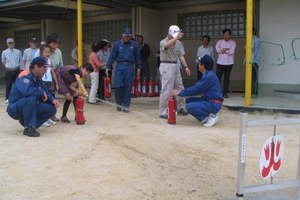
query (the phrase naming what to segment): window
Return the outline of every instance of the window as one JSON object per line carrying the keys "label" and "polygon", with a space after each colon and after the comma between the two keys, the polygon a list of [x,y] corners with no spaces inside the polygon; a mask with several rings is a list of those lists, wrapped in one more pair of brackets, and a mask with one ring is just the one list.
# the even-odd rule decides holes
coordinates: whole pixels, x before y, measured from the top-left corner
{"label": "window", "polygon": [[126,27],[131,27],[131,19],[124,19],[120,20],[104,21],[99,22],[85,23],[83,25],[83,38],[85,41],[85,43],[91,43],[104,39],[110,40],[112,43],[120,39],[121,37],[121,31]]}
{"label": "window", "polygon": [[179,26],[185,34],[185,38],[200,38],[204,35],[208,35],[211,37],[219,37],[223,36],[222,29],[228,28],[232,30],[232,36],[245,36],[245,23],[246,13],[245,9],[241,10],[235,10],[217,11],[201,12],[193,13],[179,14]]}
{"label": "window", "polygon": [[28,48],[29,46],[29,42],[30,38],[35,37],[37,38],[37,41],[41,41],[41,29],[30,29],[28,30],[16,31],[14,32],[15,48]]}

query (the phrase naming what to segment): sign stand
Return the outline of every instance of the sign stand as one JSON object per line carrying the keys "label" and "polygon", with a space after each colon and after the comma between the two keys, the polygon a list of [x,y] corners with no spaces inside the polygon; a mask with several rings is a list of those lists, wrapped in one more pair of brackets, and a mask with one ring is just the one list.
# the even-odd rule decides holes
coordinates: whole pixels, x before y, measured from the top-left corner
{"label": "sign stand", "polygon": [[282,119],[277,119],[276,116],[274,120],[264,120],[248,121],[247,118],[248,114],[242,111],[241,116],[239,136],[239,153],[238,158],[237,191],[236,195],[238,198],[238,200],[244,200],[244,194],[249,193],[261,192],[281,189],[292,188],[297,188],[296,195],[296,200],[300,200],[300,134],[299,137],[298,162],[297,169],[297,179],[295,180],[284,181],[276,183],[273,183],[273,179],[271,179],[271,183],[267,184],[247,186],[244,185],[245,174],[246,156],[246,145],[247,131],[247,127],[256,126],[274,126],[274,135],[276,130],[276,125],[285,125],[300,124],[300,119],[296,118]]}

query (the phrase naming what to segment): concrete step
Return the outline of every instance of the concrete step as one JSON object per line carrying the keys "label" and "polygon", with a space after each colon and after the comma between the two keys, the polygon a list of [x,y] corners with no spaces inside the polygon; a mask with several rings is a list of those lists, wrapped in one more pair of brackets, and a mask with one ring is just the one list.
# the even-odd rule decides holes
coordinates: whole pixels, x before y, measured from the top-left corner
{"label": "concrete step", "polygon": [[274,90],[274,96],[276,97],[280,97],[284,98],[293,99],[300,100],[300,91],[296,91],[280,90]]}

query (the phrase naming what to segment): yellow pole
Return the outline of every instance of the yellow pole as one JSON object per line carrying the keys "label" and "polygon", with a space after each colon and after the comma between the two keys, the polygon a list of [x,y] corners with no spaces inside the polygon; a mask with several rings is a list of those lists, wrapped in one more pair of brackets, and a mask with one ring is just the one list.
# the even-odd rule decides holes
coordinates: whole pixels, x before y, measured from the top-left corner
{"label": "yellow pole", "polygon": [[245,81],[245,100],[244,104],[245,106],[249,106],[251,103],[251,97],[252,77],[252,40],[253,34],[252,36],[253,22],[253,0],[245,0],[247,1],[246,14],[246,63],[245,68],[246,66]]}
{"label": "yellow pole", "polygon": [[[83,40],[82,35],[82,0],[77,0],[77,27],[78,43],[78,66],[81,66],[83,63],[83,50],[82,52],[83,47],[82,40]],[[83,92],[79,86],[79,93],[82,94]],[[82,83],[84,81],[82,77],[81,79]]]}

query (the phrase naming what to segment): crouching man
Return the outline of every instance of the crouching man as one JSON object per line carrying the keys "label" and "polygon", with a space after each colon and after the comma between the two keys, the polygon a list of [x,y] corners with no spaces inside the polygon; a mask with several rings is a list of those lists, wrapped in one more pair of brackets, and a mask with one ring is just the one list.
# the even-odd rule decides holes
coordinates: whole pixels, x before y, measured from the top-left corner
{"label": "crouching man", "polygon": [[198,57],[197,60],[198,65],[198,69],[203,75],[202,79],[197,82],[195,86],[190,87],[184,90],[173,90],[171,94],[173,96],[179,96],[183,97],[188,96],[193,96],[200,95],[200,97],[192,97],[186,98],[186,110],[199,121],[205,123],[204,126],[209,127],[214,125],[218,120],[217,114],[220,110],[222,106],[223,100],[222,93],[219,81],[213,70],[213,60],[210,56],[206,55],[203,57]]}
{"label": "crouching man", "polygon": [[8,115],[12,118],[19,121],[24,128],[23,134],[32,137],[39,137],[40,133],[35,130],[43,124],[43,123],[56,114],[56,109],[59,105],[59,102],[51,95],[41,79],[46,71],[47,63],[45,57],[40,56],[33,59],[29,69],[25,70],[19,74],[9,96],[9,104],[7,108]]}

